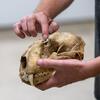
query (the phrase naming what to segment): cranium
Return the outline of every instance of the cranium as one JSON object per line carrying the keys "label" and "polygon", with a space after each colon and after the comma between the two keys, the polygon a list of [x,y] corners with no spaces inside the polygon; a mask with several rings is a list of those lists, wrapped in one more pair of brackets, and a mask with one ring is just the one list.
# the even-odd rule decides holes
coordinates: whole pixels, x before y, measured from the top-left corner
{"label": "cranium", "polygon": [[31,45],[21,57],[20,70],[19,69],[20,75],[20,77],[23,82],[28,84],[31,85],[37,85],[44,82],[45,81],[47,81],[54,73],[55,72],[54,69],[45,69],[39,68],[37,64],[36,64],[38,59],[42,58],[59,59],[57,60],[62,59],[77,59],[82,60],[84,56],[84,46],[85,44],[81,37],[75,35],[70,33],[65,32],[59,33],[61,32],[56,32],[52,34],[48,37],[48,41],[45,42],[41,40],[38,40]]}

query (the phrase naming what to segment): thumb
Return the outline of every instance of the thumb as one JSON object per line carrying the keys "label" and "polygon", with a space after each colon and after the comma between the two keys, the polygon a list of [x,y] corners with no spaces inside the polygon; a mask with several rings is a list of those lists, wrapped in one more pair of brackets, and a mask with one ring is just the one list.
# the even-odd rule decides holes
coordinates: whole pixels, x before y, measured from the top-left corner
{"label": "thumb", "polygon": [[56,32],[59,28],[59,26],[56,22],[52,21],[49,26],[49,33],[52,33]]}
{"label": "thumb", "polygon": [[58,61],[59,60],[47,59],[39,59],[37,62],[37,66],[38,64],[40,68],[51,68],[52,70],[52,68],[57,70],[59,68],[58,64],[59,66]]}

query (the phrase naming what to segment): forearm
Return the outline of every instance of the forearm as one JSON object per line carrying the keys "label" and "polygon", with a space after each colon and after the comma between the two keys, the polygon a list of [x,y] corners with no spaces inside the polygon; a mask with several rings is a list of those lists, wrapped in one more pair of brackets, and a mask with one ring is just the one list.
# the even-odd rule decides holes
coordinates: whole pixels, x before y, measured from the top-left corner
{"label": "forearm", "polygon": [[42,0],[36,9],[36,12],[44,12],[48,17],[53,18],[56,16],[65,9],[71,4],[73,0]]}
{"label": "forearm", "polygon": [[100,74],[100,56],[96,58],[87,62],[86,66],[87,68],[86,67],[88,74],[88,76],[91,77],[96,76]]}

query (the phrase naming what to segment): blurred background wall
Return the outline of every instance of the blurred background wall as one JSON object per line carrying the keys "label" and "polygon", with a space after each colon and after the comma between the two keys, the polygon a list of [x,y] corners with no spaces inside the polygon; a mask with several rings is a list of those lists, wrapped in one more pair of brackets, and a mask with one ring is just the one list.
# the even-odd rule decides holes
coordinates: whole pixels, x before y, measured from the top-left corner
{"label": "blurred background wall", "polygon": [[[41,91],[33,87],[23,84],[20,80],[18,75],[19,73],[20,57],[27,47],[32,43],[38,38],[31,38],[21,39],[16,36],[12,29],[12,25],[22,17],[28,14],[31,14],[40,0],[3,0],[1,1],[0,2],[0,100],[49,100],[95,100],[93,93],[94,93],[94,78],[92,78],[79,82],[57,89],[58,88],[53,88],[45,91]],[[55,20],[60,24],[60,28],[59,31],[65,31],[74,33],[84,38],[86,44],[85,49],[85,56],[84,60],[86,61],[94,58],[94,10],[95,0],[74,0],[74,3],[66,10],[58,16]]]}
{"label": "blurred background wall", "polygon": [[[11,25],[17,21],[18,20],[25,15],[27,15],[33,12],[33,11],[36,7],[40,0],[1,0],[0,3],[0,25],[2,26],[7,25]],[[60,19],[61,23],[62,21],[67,22],[73,21],[86,20],[93,20],[94,16],[93,17],[94,13],[93,11],[94,9],[94,4],[95,0],[74,0],[73,4],[66,10],[56,18],[58,22]]]}

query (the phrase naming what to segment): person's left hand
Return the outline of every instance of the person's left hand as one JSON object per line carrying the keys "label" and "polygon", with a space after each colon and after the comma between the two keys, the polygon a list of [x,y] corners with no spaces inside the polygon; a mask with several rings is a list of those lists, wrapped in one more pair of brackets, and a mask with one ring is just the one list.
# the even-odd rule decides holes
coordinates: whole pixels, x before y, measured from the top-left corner
{"label": "person's left hand", "polygon": [[88,74],[86,66],[85,67],[86,63],[85,62],[73,59],[67,60],[60,60],[44,59],[40,59],[40,61],[39,59],[37,63],[40,67],[41,68],[52,68],[56,70],[56,73],[47,81],[37,86],[37,88],[42,89],[40,90],[44,90],[48,89],[52,87],[61,87],[69,84],[75,82],[86,79],[87,77],[88,79]]}

